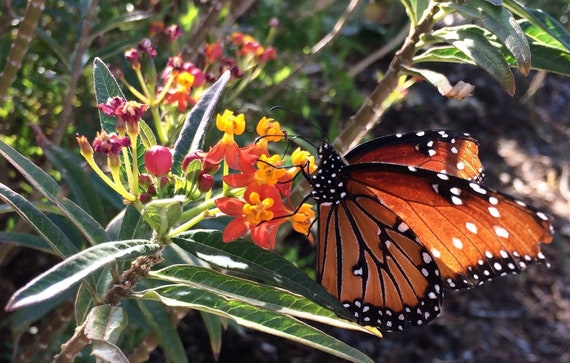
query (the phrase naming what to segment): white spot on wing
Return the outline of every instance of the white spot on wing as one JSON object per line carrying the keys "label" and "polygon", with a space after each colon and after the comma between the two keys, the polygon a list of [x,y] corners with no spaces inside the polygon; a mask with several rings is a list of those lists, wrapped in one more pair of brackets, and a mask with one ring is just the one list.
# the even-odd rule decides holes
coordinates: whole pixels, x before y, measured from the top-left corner
{"label": "white spot on wing", "polygon": [[500,216],[500,214],[497,208],[495,207],[489,207],[488,210],[491,216],[496,217],[494,218],[499,218]]}
{"label": "white spot on wing", "polygon": [[497,236],[505,238],[507,238],[509,237],[509,233],[505,228],[498,226],[493,226],[494,230]]}
{"label": "white spot on wing", "polygon": [[467,229],[469,231],[474,234],[477,234],[478,230],[476,225],[475,224],[471,222],[467,222],[465,225],[465,226]]}
{"label": "white spot on wing", "polygon": [[463,248],[463,244],[462,242],[459,238],[453,237],[452,240],[454,247],[458,248],[456,249],[461,249]]}

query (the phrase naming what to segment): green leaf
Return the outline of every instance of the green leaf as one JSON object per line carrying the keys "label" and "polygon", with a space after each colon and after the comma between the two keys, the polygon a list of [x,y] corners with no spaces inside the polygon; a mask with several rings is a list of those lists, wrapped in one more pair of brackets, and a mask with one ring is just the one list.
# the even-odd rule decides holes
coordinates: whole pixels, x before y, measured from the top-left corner
{"label": "green leaf", "polygon": [[84,333],[87,338],[91,340],[92,344],[92,355],[101,360],[108,362],[119,363],[128,363],[129,361],[122,351],[115,345],[127,324],[127,320],[122,308],[109,305],[100,305],[94,307],[89,314],[84,325]]}
{"label": "green leaf", "polygon": [[415,56],[414,55],[413,62],[414,64],[424,62],[444,62],[464,64],[475,65],[475,63],[461,51],[453,46],[449,45],[443,45],[439,46],[434,46]]}
{"label": "green leaf", "polygon": [[530,44],[533,55],[533,69],[539,69],[554,73],[558,73],[566,76],[570,76],[570,52],[561,50],[557,48],[552,48],[536,42],[531,42]]}
{"label": "green leaf", "polygon": [[565,52],[569,52],[569,49],[563,45],[563,44],[550,34],[546,32],[542,29],[529,21],[525,20],[520,21],[521,28],[523,28],[527,36],[533,41],[537,44],[539,44],[553,48],[555,48]]}
{"label": "green leaf", "polygon": [[109,263],[119,259],[133,259],[139,256],[153,254],[161,248],[159,244],[144,240],[133,240],[129,241],[118,241],[102,243],[82,251],[66,259],[35,278],[13,294],[6,306],[6,310],[10,311],[26,306],[43,302],[56,296],[73,287],[86,277],[94,273]]}
{"label": "green leaf", "polygon": [[[93,63],[93,72],[96,100],[97,104],[106,103],[109,98],[117,96],[126,99],[116,80],[104,62],[100,58],[96,58]],[[101,128],[108,133],[116,133],[116,119],[110,116],[105,115],[102,111],[98,109],[99,115],[101,122]]]}
{"label": "green leaf", "polygon": [[71,256],[79,250],[75,245],[57,225],[25,198],[15,192],[3,184],[0,184],[0,199],[12,206],[17,213],[32,226],[35,230],[49,245],[53,251],[61,257]]}
{"label": "green leaf", "polygon": [[157,232],[158,236],[164,236],[168,230],[178,222],[182,213],[182,203],[184,202],[184,198],[180,196],[176,196],[172,198],[153,200],[145,205],[141,213],[146,222]]}
{"label": "green leaf", "polygon": [[[120,27],[125,27],[126,24],[135,22],[151,18],[157,14],[152,11],[133,11],[131,12],[126,12],[122,14],[114,16],[110,19],[99,19],[104,20],[103,22],[96,24],[96,26],[91,29],[90,34],[92,39],[102,36],[112,30],[116,29]],[[140,40],[140,33],[139,38]]]}
{"label": "green leaf", "polygon": [[566,28],[556,20],[546,13],[539,9],[536,9],[525,6],[515,0],[505,0],[505,7],[522,18],[530,22],[552,36],[568,50],[570,49],[570,34]]}
{"label": "green leaf", "polygon": [[428,8],[429,2],[428,0],[400,0],[404,6],[409,17],[412,23],[413,24],[417,24],[420,19],[427,8]]}
{"label": "green leaf", "polygon": [[109,237],[102,226],[84,210],[65,197],[57,182],[44,171],[22,155],[1,140],[0,141],[0,154],[4,156],[33,186],[58,207],[65,215],[82,233],[85,238],[92,244],[108,241]]}
{"label": "green leaf", "polygon": [[237,300],[220,296],[205,289],[199,289],[184,285],[168,285],[144,291],[135,295],[142,298],[160,301],[169,306],[197,309],[226,317],[234,320],[240,325],[295,341],[336,356],[354,362],[374,362],[361,352],[307,324],[292,317],[247,304]]}
{"label": "green leaf", "polygon": [[[110,97],[119,97],[126,99],[117,81],[103,61],[99,58],[95,58],[93,65],[93,70],[94,84],[97,104],[106,103]],[[116,133],[116,119],[110,116],[105,115],[99,108],[98,110],[102,129],[109,133]],[[139,174],[144,172],[144,154],[146,150],[142,142],[141,138],[137,138],[137,156],[131,155],[131,157],[136,157],[138,161]],[[125,174],[124,161],[121,166],[121,174]],[[123,158],[123,154],[121,154],[121,159]]]}
{"label": "green leaf", "polygon": [[157,141],[155,136],[148,124],[142,120],[140,120],[139,125],[140,129],[140,133],[142,144],[143,144],[145,149],[147,150],[151,147],[157,144]]}
{"label": "green leaf", "polygon": [[199,311],[209,336],[210,340],[210,344],[215,361],[217,361],[221,350],[222,344],[222,336],[224,325],[222,321],[228,322],[226,318],[212,314],[203,311]]}
{"label": "green leaf", "polygon": [[515,84],[514,77],[506,60],[497,43],[491,41],[492,35],[479,27],[470,25],[453,27],[445,27],[432,33],[433,36],[459,49],[498,82],[508,94],[512,96],[515,91]]}
{"label": "green leaf", "polygon": [[46,45],[48,49],[52,51],[53,53],[58,59],[60,63],[59,63],[70,75],[71,71],[70,59],[71,60],[73,59],[67,50],[67,48],[63,47],[56,41],[59,39],[47,33],[42,28],[38,26],[34,30],[36,36]]}
{"label": "green leaf", "polygon": [[[75,203],[87,212],[99,223],[104,223],[106,218],[101,197],[92,184],[85,170],[81,167],[83,160],[76,155],[68,151],[49,143],[48,145],[42,145],[42,148],[45,153],[47,158],[51,161],[62,175],[71,191]],[[105,240],[109,240],[108,237],[105,236]]]}
{"label": "green leaf", "polygon": [[441,46],[435,46],[430,48],[424,52],[415,56],[413,59],[414,64],[424,62],[446,62],[464,64],[475,65],[474,61],[468,57],[461,51],[455,47],[450,45],[445,45]]}
{"label": "green leaf", "polygon": [[352,315],[331,295],[320,285],[310,278],[284,258],[270,251],[261,248],[251,242],[239,239],[230,243],[223,243],[222,238],[222,232],[215,230],[194,230],[173,238],[173,242],[192,254],[208,263],[233,272],[241,276],[282,288],[306,297],[318,304],[325,307],[340,316],[349,320],[353,319]]}
{"label": "green leaf", "polygon": [[112,306],[108,304],[95,306],[90,312],[86,320],[84,332],[89,339],[99,339],[108,341],[112,343],[116,343],[127,324],[126,317],[123,312],[123,309],[117,306]]}
{"label": "green leaf", "polygon": [[486,1],[480,0],[474,0],[467,2],[455,3],[451,2],[440,5],[457,11],[465,17],[476,19],[482,22],[485,29],[489,31],[497,37],[506,47],[515,58],[519,69],[522,74],[527,75],[531,66],[531,54],[526,35],[510,12],[501,6],[495,6]]}
{"label": "green leaf", "polygon": [[150,277],[176,284],[184,284],[209,291],[218,295],[242,301],[246,303],[274,311],[288,314],[293,316],[347,329],[368,331],[357,324],[339,318],[332,312],[318,305],[304,297],[279,288],[244,279],[223,274],[204,267],[184,265],[174,265],[155,272],[148,273]]}
{"label": "green leaf", "polygon": [[175,325],[172,320],[169,310],[164,304],[158,304],[157,302],[153,301],[137,299],[136,302],[138,307],[143,314],[147,322],[151,327],[158,340],[160,346],[172,362],[188,362],[187,356],[185,352],[184,346],[178,333]]}
{"label": "green leaf", "polygon": [[174,146],[173,161],[172,172],[177,175],[182,175],[181,165],[184,158],[189,151],[200,149],[202,148],[206,131],[211,120],[216,106],[225,86],[230,79],[230,72],[226,70],[212,86],[201,95],[200,99],[188,114],[183,125],[178,138]]}
{"label": "green leaf", "polygon": [[54,254],[55,252],[47,242],[43,239],[35,235],[25,233],[9,232],[0,232],[0,243],[8,244],[12,244],[23,247],[31,248],[45,253]]}

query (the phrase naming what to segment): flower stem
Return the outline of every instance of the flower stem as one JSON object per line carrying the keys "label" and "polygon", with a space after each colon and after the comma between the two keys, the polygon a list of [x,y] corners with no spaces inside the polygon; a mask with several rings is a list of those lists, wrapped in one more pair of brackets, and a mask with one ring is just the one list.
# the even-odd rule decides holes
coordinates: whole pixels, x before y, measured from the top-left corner
{"label": "flower stem", "polygon": [[86,160],[91,167],[102,180],[114,190],[124,198],[132,202],[136,200],[137,198],[126,190],[124,188],[120,182],[118,183],[113,182],[99,167],[95,162],[91,154],[90,158],[89,156],[84,156]]}

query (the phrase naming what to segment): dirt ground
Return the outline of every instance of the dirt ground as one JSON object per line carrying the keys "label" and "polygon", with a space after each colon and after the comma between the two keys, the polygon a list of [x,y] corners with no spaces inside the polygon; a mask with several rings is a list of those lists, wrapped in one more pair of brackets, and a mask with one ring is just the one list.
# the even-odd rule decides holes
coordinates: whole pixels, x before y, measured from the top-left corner
{"label": "dirt ground", "polygon": [[[467,131],[480,141],[481,158],[486,169],[485,184],[518,197],[547,212],[553,217],[556,233],[554,242],[542,249],[552,266],[533,265],[520,275],[504,277],[467,291],[449,292],[445,296],[442,314],[426,327],[412,328],[403,333],[391,334],[379,339],[359,333],[323,328],[335,336],[365,352],[377,362],[433,362],[509,362],[570,362],[570,158],[570,81],[562,76],[548,76],[540,82],[541,74],[517,79],[517,95],[513,98],[509,97],[488,77],[469,69],[457,73],[457,79],[464,79],[476,85],[476,96],[461,103],[440,98],[428,85],[421,84],[411,90],[405,105],[389,113],[374,133],[381,135],[417,129],[442,128]],[[292,342],[247,330],[239,333],[231,329],[225,333],[219,362],[334,362],[342,360]],[[198,316],[194,314],[186,318],[180,327],[192,362],[213,362],[206,335]],[[535,95],[531,89],[536,85],[541,87]]]}

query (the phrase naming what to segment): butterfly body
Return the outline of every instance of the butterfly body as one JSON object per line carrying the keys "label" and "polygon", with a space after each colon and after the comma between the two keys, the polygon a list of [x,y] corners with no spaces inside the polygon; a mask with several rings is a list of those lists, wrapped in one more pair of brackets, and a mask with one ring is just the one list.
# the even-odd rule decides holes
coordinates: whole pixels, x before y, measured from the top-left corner
{"label": "butterfly body", "polygon": [[476,141],[467,135],[444,131],[423,131],[372,140],[352,150],[343,158],[328,144],[323,144],[319,151],[319,168],[309,179],[312,188],[311,197],[317,201],[319,213],[319,240],[317,250],[317,277],[323,286],[336,297],[352,312],[359,323],[377,327],[382,331],[401,331],[408,325],[424,325],[440,313],[443,288],[457,289],[471,287],[505,274],[519,272],[530,263],[544,260],[539,248],[540,242],[547,243],[552,239],[551,227],[546,216],[505,195],[484,187],[477,183],[482,177],[482,168],[477,155],[478,147]]}

